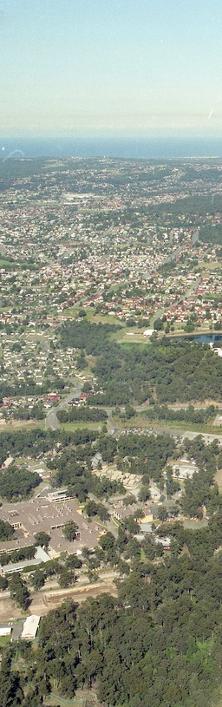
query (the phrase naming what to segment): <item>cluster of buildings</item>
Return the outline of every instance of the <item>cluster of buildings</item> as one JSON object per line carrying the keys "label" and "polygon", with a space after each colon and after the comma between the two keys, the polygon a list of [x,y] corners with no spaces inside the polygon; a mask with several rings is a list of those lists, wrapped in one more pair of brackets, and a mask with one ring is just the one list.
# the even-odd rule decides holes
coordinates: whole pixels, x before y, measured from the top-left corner
{"label": "cluster of buildings", "polygon": [[7,624],[0,624],[0,641],[3,639],[5,643],[16,640],[32,641],[36,637],[41,619],[39,615],[32,614],[26,617],[28,618],[21,619],[17,621],[12,621]]}
{"label": "cluster of buildings", "polygon": [[[28,560],[23,560],[16,564],[10,562],[10,553],[36,544],[36,535],[40,532],[47,533],[50,537],[49,547],[46,552],[38,547],[35,556],[29,560],[29,565],[37,565],[60,556],[62,552],[75,553],[81,553],[83,547],[95,548],[103,529],[94,521],[86,520],[76,499],[69,498],[65,489],[59,489],[55,491],[47,490],[29,500],[8,503],[4,502],[0,509],[0,519],[9,523],[14,528],[15,533],[12,539],[0,543],[0,563],[2,553],[7,553],[9,557],[9,563],[4,565],[1,569],[2,575],[12,571],[19,571],[28,565]],[[63,529],[69,521],[74,521],[78,529],[75,540],[71,541],[64,536]]]}
{"label": "cluster of buildings", "polygon": [[[1,276],[0,325],[3,332],[20,334],[46,332],[81,305],[86,309],[90,307],[103,314],[112,314],[126,322],[130,318],[145,318],[149,322],[161,309],[170,324],[183,328],[193,312],[201,326],[207,313],[208,320],[221,321],[221,302],[219,297],[216,310],[212,305],[212,293],[215,300],[220,293],[221,280],[218,270],[212,272],[203,267],[203,262],[212,263],[218,259],[218,247],[200,243],[197,232],[202,223],[212,224],[212,214],[204,214],[198,218],[187,214],[186,210],[162,215],[161,209],[171,207],[179,199],[181,204],[190,193],[208,195],[215,187],[215,182],[206,179],[207,171],[205,164],[195,165],[195,177],[187,189],[187,175],[191,165],[160,164],[95,160],[91,166],[80,160],[72,166],[65,161],[57,166],[49,160],[40,173],[13,179],[0,194],[1,229],[0,234],[0,268]],[[47,362],[41,353],[35,375],[41,381],[43,368]],[[10,350],[4,354],[5,369],[11,363],[7,359]],[[56,364],[51,351],[51,362],[56,371]],[[198,268],[194,269],[194,259],[198,260]],[[168,269],[161,273],[161,268],[167,265]],[[215,224],[221,218],[215,214]],[[29,358],[27,358],[27,372],[29,372]],[[57,374],[62,375],[59,364]],[[17,361],[12,360],[13,369]],[[200,179],[204,170],[205,178]],[[31,351],[33,361],[35,352]]]}
{"label": "cluster of buildings", "polygon": [[3,393],[3,397],[11,397],[14,393],[18,398],[29,397],[28,403],[31,405],[33,396],[35,396],[37,401],[42,401],[49,404],[54,401],[52,393],[58,394],[59,390],[63,389],[76,370],[76,363],[77,353],[71,349],[62,351],[56,347],[56,338],[52,331],[49,337],[45,334],[34,335],[35,333],[30,334],[26,331],[19,333],[16,330],[9,334],[6,329],[1,331],[0,354],[0,364],[1,384]]}

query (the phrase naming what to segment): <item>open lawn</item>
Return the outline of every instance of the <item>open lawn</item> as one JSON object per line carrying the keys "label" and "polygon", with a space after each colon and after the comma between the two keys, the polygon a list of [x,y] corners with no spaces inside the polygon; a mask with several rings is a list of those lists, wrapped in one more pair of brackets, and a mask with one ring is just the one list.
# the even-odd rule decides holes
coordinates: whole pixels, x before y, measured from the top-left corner
{"label": "open lawn", "polygon": [[98,323],[116,325],[124,327],[124,326],[116,316],[111,314],[96,313],[94,308],[89,308],[85,309],[87,316],[87,320],[93,323]]}
{"label": "open lawn", "polygon": [[68,432],[72,432],[77,430],[79,429],[83,429],[98,430],[102,428],[103,424],[103,422],[99,421],[100,422],[82,421],[76,421],[74,422],[69,422],[61,424],[60,429],[62,429]]}
{"label": "open lawn", "polygon": [[138,343],[147,344],[149,341],[149,337],[145,337],[143,333],[143,330],[139,329],[138,329],[128,328],[130,329],[126,329],[120,330],[114,334],[113,334],[112,338],[117,340],[120,344],[123,343],[131,344],[134,343]]}
{"label": "open lawn", "polygon": [[220,270],[221,268],[221,262],[220,260],[217,260],[213,261],[204,261],[203,264],[203,270],[214,271],[218,269]]}
{"label": "open lawn", "polygon": [[44,420],[10,420],[5,423],[1,424],[0,425],[0,433],[3,432],[11,432],[20,429],[21,429],[44,428],[45,422]]}
{"label": "open lawn", "polygon": [[70,318],[77,318],[79,309],[79,306],[75,305],[72,307],[70,307],[63,310],[59,316],[58,314],[58,319],[61,318],[65,317],[63,316]]}
{"label": "open lawn", "polygon": [[11,637],[9,636],[0,636],[0,649],[5,647],[6,646],[10,643]]}
{"label": "open lawn", "polygon": [[0,267],[5,269],[8,270],[14,269],[18,268],[18,263],[17,263],[13,261],[3,257],[4,258],[0,258]]}
{"label": "open lawn", "polygon": [[[82,318],[93,323],[111,324],[120,326],[120,325],[124,328],[125,325],[121,323],[119,319],[113,315],[106,314],[95,312],[95,309],[92,307],[83,308],[86,316]],[[63,318],[63,316],[75,319],[78,317],[79,310],[83,307],[76,305],[72,307],[64,309],[61,315]]]}

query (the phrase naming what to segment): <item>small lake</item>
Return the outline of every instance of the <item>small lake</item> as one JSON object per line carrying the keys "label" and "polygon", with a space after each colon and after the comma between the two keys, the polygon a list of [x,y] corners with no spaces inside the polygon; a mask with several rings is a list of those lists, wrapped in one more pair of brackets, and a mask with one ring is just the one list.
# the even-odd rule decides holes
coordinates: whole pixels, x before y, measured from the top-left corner
{"label": "small lake", "polygon": [[189,335],[189,339],[205,344],[215,344],[219,346],[222,345],[222,334],[210,333],[203,334],[205,333],[201,334]]}

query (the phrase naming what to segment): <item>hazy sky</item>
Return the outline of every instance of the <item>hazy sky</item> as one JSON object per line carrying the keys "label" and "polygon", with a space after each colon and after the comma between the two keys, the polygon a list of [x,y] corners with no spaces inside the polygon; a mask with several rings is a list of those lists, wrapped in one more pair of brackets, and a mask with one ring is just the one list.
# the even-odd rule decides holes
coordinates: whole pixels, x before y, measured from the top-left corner
{"label": "hazy sky", "polygon": [[0,134],[81,134],[109,133],[123,134],[196,133],[222,134],[222,0],[0,0],[0,101]]}

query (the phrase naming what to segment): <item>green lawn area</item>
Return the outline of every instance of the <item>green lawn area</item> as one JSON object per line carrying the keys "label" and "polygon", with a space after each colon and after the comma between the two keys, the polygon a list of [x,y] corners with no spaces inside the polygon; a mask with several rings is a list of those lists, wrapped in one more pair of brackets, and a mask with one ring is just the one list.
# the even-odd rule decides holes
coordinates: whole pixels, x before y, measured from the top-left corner
{"label": "green lawn area", "polygon": [[17,267],[18,269],[18,264],[10,260],[2,258],[0,258],[0,267],[2,268],[9,269],[9,270]]}
{"label": "green lawn area", "polygon": [[78,316],[79,306],[75,305],[72,307],[70,307],[63,310],[61,315],[62,317],[65,316],[72,318],[76,318]]}
{"label": "green lawn area", "polygon": [[9,258],[2,256],[4,257],[0,257],[0,267],[5,269],[8,270],[28,269],[29,267],[29,263],[26,261],[19,261],[13,260]]}
{"label": "green lawn area", "polygon": [[215,271],[216,270],[220,270],[221,268],[221,260],[217,259],[219,260],[213,261],[204,261],[203,264],[203,270],[211,270]]}
{"label": "green lawn area", "polygon": [[70,432],[75,431],[79,429],[86,429],[97,430],[101,429],[104,422],[102,421],[97,422],[85,421],[77,421],[73,422],[70,422],[62,423],[60,427],[62,429],[65,431]]}
{"label": "green lawn area", "polygon": [[45,420],[13,420],[9,422],[9,421],[4,424],[0,425],[0,433],[3,432],[10,432],[21,429],[43,428],[45,428]]}
{"label": "green lawn area", "polygon": [[145,337],[143,333],[143,330],[139,329],[135,329],[132,327],[133,328],[120,330],[114,334],[113,334],[112,338],[117,340],[120,344],[122,343],[133,344],[131,343],[147,344],[149,341],[149,337]]}
{"label": "green lawn area", "polygon": [[0,636],[0,648],[3,648],[10,643],[11,637],[9,636]]}
{"label": "green lawn area", "polygon": [[122,323],[120,321],[115,315],[112,315],[100,313],[93,313],[93,309],[92,312],[92,317],[91,314],[86,317],[89,318],[91,322],[106,324],[116,325],[121,326],[124,330],[126,326]]}
{"label": "green lawn area", "polygon": [[[85,314],[86,312],[86,317],[83,317],[83,321],[85,319],[93,323],[111,324],[120,326],[121,325],[124,329],[125,325],[121,324],[120,320],[114,315],[105,314],[101,313],[97,313],[93,307],[84,308]],[[65,316],[76,319],[78,316],[79,309],[83,309],[81,305],[75,305],[71,307],[64,309],[61,316]]]}

